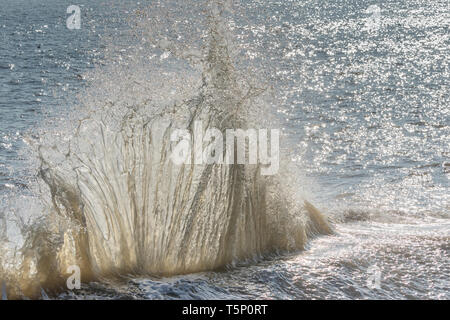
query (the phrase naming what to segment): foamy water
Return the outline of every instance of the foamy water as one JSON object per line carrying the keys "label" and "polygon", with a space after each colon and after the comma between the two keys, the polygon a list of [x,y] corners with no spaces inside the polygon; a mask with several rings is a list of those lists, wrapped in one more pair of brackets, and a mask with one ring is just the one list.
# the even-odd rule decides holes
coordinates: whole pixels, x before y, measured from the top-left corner
{"label": "foamy water", "polygon": [[[81,30],[66,30],[65,3],[48,1],[43,4],[7,2],[1,31],[7,47],[0,52],[2,80],[0,144],[0,275],[4,297],[107,298],[187,299],[230,298],[316,299],[327,298],[449,298],[449,156],[448,35],[449,7],[446,2],[379,3],[379,17],[365,12],[369,5],[355,1],[342,6],[339,2],[298,2],[244,1],[240,4],[155,2],[144,7],[135,2],[80,4],[83,13]],[[174,165],[170,160],[172,128],[191,129],[196,120],[223,131],[229,128],[281,128],[280,172],[273,176],[262,176],[258,165]],[[64,286],[71,264],[81,267],[82,289],[70,291]],[[16,18],[31,11],[37,13],[19,25]]]}

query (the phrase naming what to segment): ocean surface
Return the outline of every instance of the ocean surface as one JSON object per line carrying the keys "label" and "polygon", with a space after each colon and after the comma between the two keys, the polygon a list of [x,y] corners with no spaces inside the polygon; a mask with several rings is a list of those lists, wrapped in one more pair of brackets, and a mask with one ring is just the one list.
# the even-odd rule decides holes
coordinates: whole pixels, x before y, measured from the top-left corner
{"label": "ocean surface", "polygon": [[[450,299],[450,2],[446,0],[380,0],[228,1],[205,4],[201,1],[112,1],[0,0],[0,275],[3,296],[69,299]],[[271,119],[259,124],[283,130],[280,180],[267,197],[261,197],[260,180],[247,180],[231,169],[191,169],[189,176],[161,160],[166,146],[154,143],[146,129],[147,124],[162,133],[165,123],[182,124],[191,110],[200,110],[195,114],[223,124],[222,109],[240,113],[223,125],[229,127]],[[80,289],[70,290],[47,275],[80,263],[83,282]],[[326,216],[333,233],[321,232],[302,206],[305,199]],[[245,112],[233,110],[235,96],[259,86],[266,91],[260,98],[245,100]],[[81,29],[67,28],[68,6],[80,6]],[[221,210],[231,201],[237,202],[231,211]],[[263,224],[275,220],[274,233]],[[276,233],[270,240],[263,234]],[[281,198],[290,193],[290,201]]]}

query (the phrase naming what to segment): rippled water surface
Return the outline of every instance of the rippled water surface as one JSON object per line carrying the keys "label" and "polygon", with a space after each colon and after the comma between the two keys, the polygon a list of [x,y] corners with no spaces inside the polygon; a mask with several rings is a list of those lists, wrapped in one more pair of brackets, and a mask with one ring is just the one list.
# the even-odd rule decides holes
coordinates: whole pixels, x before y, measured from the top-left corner
{"label": "rippled water surface", "polygon": [[[153,276],[121,276],[121,280],[104,280],[82,285],[80,290],[58,294],[58,298],[220,299],[224,298],[251,299],[367,299],[450,299],[450,68],[450,2],[437,0],[361,1],[316,0],[295,1],[243,0],[230,8],[228,24],[242,64],[258,69],[254,76],[272,88],[273,104],[285,135],[286,158],[301,168],[301,175],[293,179],[304,179],[302,193],[331,219],[335,231],[333,235],[315,237],[302,251],[273,255],[262,260],[238,262],[221,270],[166,278]],[[78,1],[82,14],[81,30],[67,30],[66,25],[66,8],[73,2],[48,0],[41,1],[3,0],[0,15],[0,207],[0,218],[11,212],[22,212],[30,200],[31,186],[35,178],[36,161],[25,143],[29,137],[36,137],[51,119],[67,118],[79,92],[86,86],[85,76],[88,72],[132,54],[136,41],[127,32],[135,27],[133,16],[144,7],[150,8],[158,2],[112,1]],[[166,54],[161,52],[149,59],[164,61]],[[109,79],[119,86],[124,79]],[[371,12],[366,11],[371,5],[377,6]],[[2,222],[0,228],[7,229],[7,223]],[[117,52],[110,52],[112,42]],[[199,18],[186,16],[186,21]]]}

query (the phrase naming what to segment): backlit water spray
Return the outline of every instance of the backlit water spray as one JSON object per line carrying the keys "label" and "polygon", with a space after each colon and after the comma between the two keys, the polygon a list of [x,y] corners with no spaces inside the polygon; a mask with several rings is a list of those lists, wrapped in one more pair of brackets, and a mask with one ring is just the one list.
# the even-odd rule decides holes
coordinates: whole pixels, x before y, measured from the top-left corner
{"label": "backlit water spray", "polygon": [[[158,275],[167,276],[216,269],[240,260],[257,258],[280,251],[302,249],[310,236],[332,232],[326,220],[319,211],[299,197],[287,181],[287,164],[280,153],[280,171],[274,175],[261,175],[264,164],[196,164],[194,160],[180,165],[170,160],[174,145],[171,136],[174,130],[194,130],[195,121],[201,121],[203,133],[212,127],[225,134],[227,129],[278,128],[266,98],[268,89],[249,77],[243,65],[235,63],[235,53],[225,4],[212,1],[204,4],[199,11],[189,16],[198,18],[195,23],[184,22],[183,28],[193,28],[198,36],[187,41],[177,24],[162,23],[158,18],[171,19],[176,12],[171,10],[170,3],[139,12],[133,34],[137,44],[127,55],[111,56],[105,65],[97,67],[88,77],[90,85],[80,97],[78,106],[67,120],[28,139],[39,161],[33,208],[40,208],[37,214],[26,213],[29,223],[24,222],[15,209],[7,213],[2,221],[0,273],[4,295],[15,298],[25,296],[32,297],[63,288],[72,265],[80,266],[82,282],[124,274]],[[150,57],[156,51],[160,57]],[[116,48],[111,43],[110,53]]]}

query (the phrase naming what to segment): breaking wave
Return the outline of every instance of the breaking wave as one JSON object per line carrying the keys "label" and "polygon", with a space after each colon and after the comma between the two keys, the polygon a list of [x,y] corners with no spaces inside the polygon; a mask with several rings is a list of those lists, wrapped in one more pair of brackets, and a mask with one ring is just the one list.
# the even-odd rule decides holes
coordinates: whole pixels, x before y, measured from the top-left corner
{"label": "breaking wave", "polygon": [[[38,159],[36,185],[32,205],[38,212],[28,224],[21,219],[10,219],[18,210],[13,210],[1,220],[0,275],[4,295],[11,297],[34,297],[61,289],[69,275],[68,268],[72,265],[80,266],[82,282],[123,274],[148,274],[166,276],[216,269],[239,260],[257,258],[273,252],[302,249],[311,235],[332,232],[326,218],[298,194],[294,183],[296,179],[281,156],[281,168],[276,176],[262,176],[261,165],[175,164],[169,159],[173,146],[169,138],[174,129],[193,129],[194,121],[203,121],[203,129],[216,128],[223,132],[227,129],[266,128],[277,124],[267,100],[268,89],[246,76],[245,67],[236,64],[225,8],[218,2],[208,2],[198,14],[204,24],[197,39],[186,46],[155,29],[156,22],[149,28],[148,15],[144,10],[137,15],[136,40],[141,43],[125,55],[115,57],[88,76],[90,84],[80,97],[77,107],[66,120],[56,121],[28,140]],[[148,58],[154,51],[159,54],[152,60]],[[15,241],[10,235],[16,231]]]}

